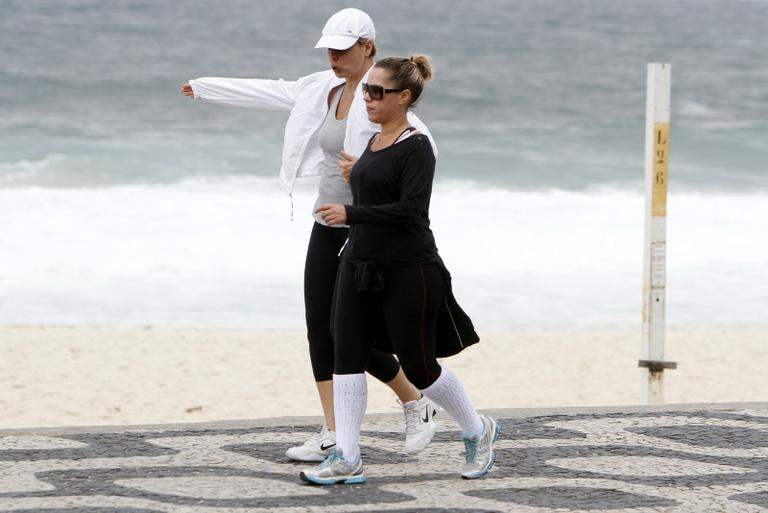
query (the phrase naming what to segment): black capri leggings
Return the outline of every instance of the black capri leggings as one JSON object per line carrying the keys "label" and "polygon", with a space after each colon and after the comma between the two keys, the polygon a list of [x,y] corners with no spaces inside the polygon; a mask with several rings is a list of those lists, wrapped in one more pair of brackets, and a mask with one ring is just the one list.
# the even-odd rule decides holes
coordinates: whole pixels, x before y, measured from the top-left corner
{"label": "black capri leggings", "polygon": [[436,339],[438,312],[443,298],[445,282],[441,269],[436,264],[414,264],[401,267],[382,269],[383,287],[381,291],[357,291],[354,265],[344,259],[340,265],[336,288],[334,330],[336,346],[335,367],[336,374],[353,374],[362,372],[373,349],[375,334],[372,327],[376,325],[378,316],[382,315],[393,348],[408,380],[421,390],[428,388],[440,375],[441,370],[436,357]]}
{"label": "black capri leggings", "polygon": [[[338,254],[346,239],[348,232],[348,228],[334,228],[315,222],[311,234],[305,263],[304,286],[305,311],[310,357],[315,381],[325,381],[332,380],[334,369],[334,344],[331,334],[331,310],[338,265],[340,260]],[[372,351],[360,372],[366,371],[381,381],[386,383],[395,378],[400,368],[397,360],[390,354],[379,351]]]}

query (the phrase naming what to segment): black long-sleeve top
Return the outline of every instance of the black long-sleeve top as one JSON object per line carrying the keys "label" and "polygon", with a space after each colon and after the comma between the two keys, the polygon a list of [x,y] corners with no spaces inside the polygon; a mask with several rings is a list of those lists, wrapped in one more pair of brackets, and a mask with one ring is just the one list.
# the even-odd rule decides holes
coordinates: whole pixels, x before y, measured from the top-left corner
{"label": "black long-sleeve top", "polygon": [[347,222],[350,226],[349,239],[343,254],[346,259],[368,259],[386,263],[416,263],[431,262],[437,260],[437,250],[428,214],[435,168],[435,157],[428,137],[422,134],[415,134],[394,145],[373,152],[369,145],[354,166],[350,174],[350,184],[353,195],[353,205],[346,205]]}

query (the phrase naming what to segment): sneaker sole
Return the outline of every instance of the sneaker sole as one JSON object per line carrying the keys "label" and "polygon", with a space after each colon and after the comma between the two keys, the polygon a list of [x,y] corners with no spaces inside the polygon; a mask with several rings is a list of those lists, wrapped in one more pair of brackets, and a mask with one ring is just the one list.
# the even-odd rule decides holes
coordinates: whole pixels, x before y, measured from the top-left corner
{"label": "sneaker sole", "polygon": [[362,484],[367,481],[366,477],[362,475],[356,476],[340,477],[325,479],[313,478],[302,472],[300,474],[300,479],[305,482],[310,484],[323,486],[327,485],[344,484]]}
{"label": "sneaker sole", "polygon": [[328,454],[319,455],[317,454],[304,456],[302,455],[291,455],[286,452],[286,456],[289,460],[293,461],[302,462],[322,462],[326,458]]}
{"label": "sneaker sole", "polygon": [[[477,479],[482,477],[488,474],[494,465],[496,460],[496,452],[492,447],[491,452],[491,458],[489,463],[480,471],[474,474],[467,474],[469,475],[462,474],[462,478],[467,479]],[[501,433],[501,427],[498,419],[492,418],[495,425],[495,429],[494,433],[493,442],[497,442],[500,437]]]}

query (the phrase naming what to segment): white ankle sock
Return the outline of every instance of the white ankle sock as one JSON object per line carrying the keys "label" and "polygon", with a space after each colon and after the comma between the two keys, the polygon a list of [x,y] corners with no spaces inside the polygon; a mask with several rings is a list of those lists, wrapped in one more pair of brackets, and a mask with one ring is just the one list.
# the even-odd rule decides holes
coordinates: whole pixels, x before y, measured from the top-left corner
{"label": "white ankle sock", "polygon": [[336,428],[336,446],[341,449],[344,459],[354,461],[359,454],[359,440],[361,425],[363,421],[367,405],[367,381],[364,373],[359,374],[333,375],[334,413]]}
{"label": "white ankle sock", "polygon": [[484,429],[482,420],[474,408],[461,382],[447,367],[441,366],[442,370],[438,379],[426,389],[420,391],[441,407],[459,423],[465,436],[481,435]]}

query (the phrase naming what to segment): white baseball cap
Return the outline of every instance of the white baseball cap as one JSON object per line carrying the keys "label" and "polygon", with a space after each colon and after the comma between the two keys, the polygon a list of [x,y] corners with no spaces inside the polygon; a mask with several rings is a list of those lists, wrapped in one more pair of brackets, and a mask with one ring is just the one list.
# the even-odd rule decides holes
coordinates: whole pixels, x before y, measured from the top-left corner
{"label": "white baseball cap", "polygon": [[349,48],[361,38],[371,39],[375,39],[375,30],[373,22],[369,16],[364,12],[355,8],[346,8],[332,15],[324,26],[321,37],[314,48],[329,48],[339,50],[345,50]]}

